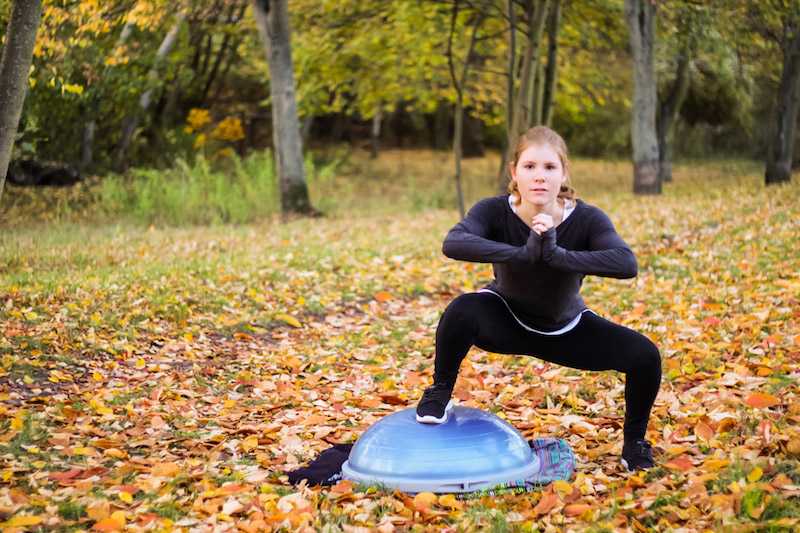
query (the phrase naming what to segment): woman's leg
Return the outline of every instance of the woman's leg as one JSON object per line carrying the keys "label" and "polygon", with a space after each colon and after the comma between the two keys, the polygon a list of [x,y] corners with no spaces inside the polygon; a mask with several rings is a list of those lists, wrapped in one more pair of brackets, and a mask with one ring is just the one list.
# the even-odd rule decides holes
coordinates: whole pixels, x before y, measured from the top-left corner
{"label": "woman's leg", "polygon": [[482,349],[498,353],[523,353],[557,364],[584,370],[614,370],[624,373],[626,377],[625,392],[626,406],[624,428],[625,441],[644,439],[651,409],[659,390],[661,377],[661,361],[658,349],[647,337],[635,331],[607,320],[591,312],[585,312],[576,328],[556,337],[527,332],[527,336],[500,337],[496,335],[477,338],[475,344]]}
{"label": "woman's leg", "polygon": [[[494,294],[473,292],[460,295],[448,305],[439,321],[436,332],[436,349],[434,367],[434,383],[446,383],[451,385],[455,383],[460,365],[469,350],[481,336],[486,337],[491,332],[498,329],[507,329],[512,325],[524,331],[518,324],[503,324],[513,320],[502,301]],[[514,334],[519,335],[516,329]]]}
{"label": "woman's leg", "polygon": [[616,370],[626,374],[626,407],[624,434],[626,441],[644,438],[651,408],[660,387],[661,371],[660,355],[655,345],[646,337],[628,328],[615,324],[592,313],[584,313],[578,325],[573,330],[558,336],[543,335],[528,331],[518,324],[499,297],[490,293],[466,293],[454,299],[446,309],[437,328],[434,382],[454,384],[462,360],[473,345],[493,353],[527,354],[561,365],[584,370]]}

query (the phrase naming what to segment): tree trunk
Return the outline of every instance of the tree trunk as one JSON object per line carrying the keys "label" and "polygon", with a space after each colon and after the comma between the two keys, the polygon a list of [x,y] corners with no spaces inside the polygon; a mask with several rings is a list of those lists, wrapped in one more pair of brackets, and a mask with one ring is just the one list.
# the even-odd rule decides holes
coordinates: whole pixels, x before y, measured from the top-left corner
{"label": "tree trunk", "polygon": [[481,120],[470,115],[469,111],[465,110],[463,125],[462,144],[462,158],[484,157],[485,153],[484,143],[483,124]]}
{"label": "tree trunk", "polygon": [[96,122],[92,119],[85,124],[81,144],[81,158],[80,165],[81,173],[85,174],[93,163],[93,144],[95,136],[96,126]]}
{"label": "tree trunk", "polygon": [[556,88],[557,70],[558,36],[561,18],[561,0],[554,0],[552,10],[548,24],[548,59],[545,73],[544,94],[542,100],[542,123],[548,126],[552,124],[552,112],[555,92]]}
{"label": "tree trunk", "polygon": [[260,34],[264,43],[269,67],[271,102],[273,122],[273,139],[276,165],[280,186],[281,207],[284,214],[317,214],[311,205],[304,173],[302,146],[295,96],[295,84],[292,61],[287,0],[254,0],[254,12]]}
{"label": "tree trunk", "polygon": [[[506,130],[510,130],[513,120],[515,78],[516,80],[515,72],[517,60],[516,55],[516,15],[514,5],[516,0],[508,0],[507,5],[507,12],[509,23],[509,47],[507,81],[507,88]],[[498,193],[502,194],[506,192],[508,179],[507,174],[508,155],[513,148],[508,141],[508,135],[506,135],[501,146],[500,159],[500,164],[496,182]]]}
{"label": "tree trunk", "polygon": [[796,18],[787,20],[784,34],[786,39],[784,47],[783,69],[779,87],[774,135],[771,139],[765,174],[765,181],[767,185],[776,183],[789,182],[791,178],[792,153],[800,100],[800,18]]}
{"label": "tree trunk", "polygon": [[528,124],[528,128],[542,124],[543,102],[545,75],[544,63],[538,60],[536,70],[534,76],[532,87],[530,103],[530,115]]}
{"label": "tree trunk", "polygon": [[28,76],[32,59],[33,50],[40,21],[42,8],[40,0],[15,0],[13,4],[11,14],[6,33],[6,43],[0,58],[0,198],[1,200],[8,168],[28,86]]}
{"label": "tree trunk", "polygon": [[[139,109],[129,116],[123,122],[123,128],[120,142],[118,146],[115,158],[115,166],[118,171],[123,171],[126,165],[126,153],[138,124],[140,117],[145,114],[151,103],[152,95],[154,87],[150,87],[140,96],[139,105]],[[184,12],[180,12],[175,23],[163,40],[157,52],[154,64],[148,74],[149,84],[154,85],[158,83],[158,68],[162,62],[170,52],[176,43],[181,26],[187,16]]]}
{"label": "tree trunk", "polygon": [[656,6],[649,0],[625,0],[625,14],[629,29],[634,67],[634,93],[631,126],[634,170],[634,194],[661,194],[658,167],[659,163],[658,144],[656,129],[657,87],[654,66],[655,28]]}
{"label": "tree trunk", "polygon": [[[514,149],[522,127],[526,119],[526,107],[529,100],[528,96],[530,91],[531,71],[535,69],[538,58],[538,49],[549,5],[550,0],[539,0],[538,4],[532,0],[528,0],[526,7],[528,26],[528,37],[527,44],[522,61],[522,68],[519,77],[519,88],[514,95],[513,102],[508,102],[511,107],[510,122],[507,126],[507,148],[498,178],[499,191],[505,191],[508,180],[507,162],[511,160],[511,153]],[[514,84],[514,70],[512,65],[512,69],[509,73]],[[512,4],[509,9],[514,9]]]}
{"label": "tree trunk", "polygon": [[450,132],[449,134],[450,122],[450,115],[449,106],[445,101],[440,101],[437,105],[433,118],[433,138],[432,140],[434,148],[438,150],[442,150],[450,148],[449,144]]}
{"label": "tree trunk", "polygon": [[482,13],[477,16],[473,25],[469,43],[459,78],[456,73],[453,58],[452,42],[455,31],[459,5],[457,0],[453,7],[447,51],[447,57],[451,79],[457,95],[454,120],[454,137],[453,146],[455,165],[455,181],[459,211],[463,220],[465,213],[464,198],[462,184],[462,171],[461,166],[463,154],[463,135],[464,113],[463,104],[470,65],[479,30],[485,17]]}
{"label": "tree trunk", "polygon": [[[82,137],[81,158],[81,172],[85,174],[90,170],[94,163],[94,154],[93,145],[97,128],[97,124],[95,116],[97,114],[99,105],[101,98],[96,91],[92,91],[88,104],[85,109],[85,113],[87,116]],[[114,47],[114,50],[125,44],[135,26],[133,22],[127,21],[123,27]],[[105,78],[110,67],[105,65],[101,79]]]}
{"label": "tree trunk", "polygon": [[528,40],[524,58],[522,71],[520,75],[520,87],[514,102],[512,125],[508,132],[509,146],[512,147],[516,142],[518,136],[522,133],[521,128],[525,122],[526,112],[525,106],[530,101],[527,97],[531,89],[532,73],[535,73],[538,66],[538,50],[550,0],[542,0],[538,2],[538,6],[534,7],[535,3],[530,0],[528,12]]}
{"label": "tree trunk", "polygon": [[375,114],[372,119],[370,153],[370,157],[375,160],[378,157],[380,141],[381,124],[383,112],[382,108],[379,106]]}
{"label": "tree trunk", "polygon": [[670,140],[672,136],[672,131],[675,120],[688,92],[690,77],[689,67],[692,62],[687,48],[681,52],[677,59],[676,77],[665,100],[661,103],[657,117],[657,129],[659,153],[659,180],[663,183],[672,181],[672,148]]}

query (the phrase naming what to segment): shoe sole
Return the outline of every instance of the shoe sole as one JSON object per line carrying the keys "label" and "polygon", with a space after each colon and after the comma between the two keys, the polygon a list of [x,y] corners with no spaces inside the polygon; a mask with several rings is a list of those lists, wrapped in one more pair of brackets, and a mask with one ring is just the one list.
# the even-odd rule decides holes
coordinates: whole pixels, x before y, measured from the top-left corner
{"label": "shoe sole", "polygon": [[641,467],[637,469],[631,469],[628,463],[625,459],[620,459],[620,461],[623,466],[627,472],[646,471],[650,469],[655,467],[655,464],[651,466],[647,467]]}
{"label": "shoe sole", "polygon": [[446,422],[448,418],[450,409],[451,411],[454,405],[452,400],[450,400],[447,405],[443,416],[439,418],[435,417],[432,415],[426,415],[424,416],[416,415],[416,420],[421,423],[432,424],[440,424]]}

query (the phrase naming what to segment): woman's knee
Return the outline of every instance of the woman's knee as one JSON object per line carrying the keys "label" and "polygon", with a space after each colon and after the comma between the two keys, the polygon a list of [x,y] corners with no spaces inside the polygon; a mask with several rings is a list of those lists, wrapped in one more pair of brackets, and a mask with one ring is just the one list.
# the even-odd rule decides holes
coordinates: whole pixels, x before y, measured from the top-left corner
{"label": "woman's knee", "polygon": [[447,323],[452,323],[457,324],[461,327],[470,326],[477,326],[478,322],[478,317],[481,316],[481,309],[484,305],[482,294],[473,292],[460,295],[450,302],[446,308],[440,320],[440,324]]}
{"label": "woman's knee", "polygon": [[476,316],[480,306],[480,293],[464,293],[452,300],[445,309],[443,316],[450,316],[464,318]]}
{"label": "woman's knee", "polygon": [[641,335],[640,347],[638,351],[638,362],[641,367],[649,369],[660,374],[661,370],[661,356],[658,348],[650,339],[643,335]]}

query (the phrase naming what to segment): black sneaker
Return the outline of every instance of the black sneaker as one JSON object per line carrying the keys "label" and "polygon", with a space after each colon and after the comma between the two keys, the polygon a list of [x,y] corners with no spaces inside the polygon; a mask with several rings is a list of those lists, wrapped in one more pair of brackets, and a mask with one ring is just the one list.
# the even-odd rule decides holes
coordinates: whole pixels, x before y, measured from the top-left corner
{"label": "black sneaker", "polygon": [[416,421],[423,423],[440,424],[447,421],[448,415],[454,404],[450,398],[453,390],[453,386],[446,383],[435,383],[424,391],[423,395],[417,406],[416,413]]}
{"label": "black sneaker", "polygon": [[632,472],[638,470],[646,470],[655,466],[651,444],[647,441],[642,439],[638,439],[633,441],[624,443],[621,462],[627,470]]}

